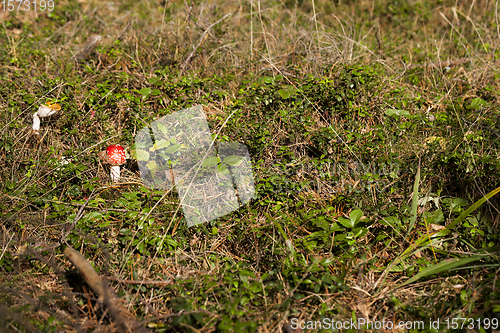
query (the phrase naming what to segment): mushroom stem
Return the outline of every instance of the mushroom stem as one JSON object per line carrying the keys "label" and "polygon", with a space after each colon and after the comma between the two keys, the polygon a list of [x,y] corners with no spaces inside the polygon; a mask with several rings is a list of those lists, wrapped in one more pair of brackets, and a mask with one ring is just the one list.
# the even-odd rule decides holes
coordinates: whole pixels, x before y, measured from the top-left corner
{"label": "mushroom stem", "polygon": [[120,166],[118,165],[112,165],[111,168],[111,178],[113,182],[117,182],[119,180],[120,176]]}
{"label": "mushroom stem", "polygon": [[40,119],[38,115],[38,111],[33,114],[33,131],[35,134],[39,134],[40,126]]}

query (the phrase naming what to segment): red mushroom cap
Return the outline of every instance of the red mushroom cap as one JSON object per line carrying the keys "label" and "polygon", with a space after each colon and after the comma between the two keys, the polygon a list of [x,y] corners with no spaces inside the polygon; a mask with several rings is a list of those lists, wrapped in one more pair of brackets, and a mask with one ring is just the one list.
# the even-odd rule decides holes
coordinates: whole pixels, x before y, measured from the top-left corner
{"label": "red mushroom cap", "polygon": [[108,160],[111,165],[121,165],[125,163],[126,159],[124,148],[119,145],[114,144],[107,147],[106,151],[108,156]]}

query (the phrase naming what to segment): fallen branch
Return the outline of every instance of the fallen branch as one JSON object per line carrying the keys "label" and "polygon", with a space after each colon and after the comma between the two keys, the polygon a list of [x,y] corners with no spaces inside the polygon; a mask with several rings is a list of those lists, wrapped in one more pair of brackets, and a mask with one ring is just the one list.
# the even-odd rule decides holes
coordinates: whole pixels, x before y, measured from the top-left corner
{"label": "fallen branch", "polygon": [[129,311],[122,305],[120,300],[108,286],[105,280],[101,278],[90,264],[80,253],[68,245],[64,252],[65,257],[75,266],[86,282],[90,287],[98,296],[98,298],[103,300],[104,304],[109,310],[113,318],[121,329],[120,332],[128,332],[149,333],[150,331],[141,325]]}

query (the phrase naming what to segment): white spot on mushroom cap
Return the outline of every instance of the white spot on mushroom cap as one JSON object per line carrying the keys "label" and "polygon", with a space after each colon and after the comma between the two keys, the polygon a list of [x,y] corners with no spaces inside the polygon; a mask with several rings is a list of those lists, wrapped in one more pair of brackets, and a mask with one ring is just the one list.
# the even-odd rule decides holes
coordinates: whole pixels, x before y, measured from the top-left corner
{"label": "white spot on mushroom cap", "polygon": [[125,153],[123,148],[117,145],[113,145],[108,147],[107,151],[108,155],[108,160],[111,165],[121,165],[125,163],[126,159]]}

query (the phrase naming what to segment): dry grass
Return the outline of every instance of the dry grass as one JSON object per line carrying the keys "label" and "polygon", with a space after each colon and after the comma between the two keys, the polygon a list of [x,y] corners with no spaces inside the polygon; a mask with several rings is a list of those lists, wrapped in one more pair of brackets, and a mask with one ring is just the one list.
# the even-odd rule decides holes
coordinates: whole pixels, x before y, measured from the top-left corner
{"label": "dry grass", "polygon": [[[488,169],[500,158],[498,147],[499,122],[490,123],[499,113],[499,39],[497,3],[490,1],[444,2],[426,1],[402,3],[393,1],[345,3],[341,1],[177,1],[103,2],[58,0],[54,14],[0,12],[1,65],[0,98],[0,179],[2,191],[0,198],[0,263],[0,322],[8,332],[117,331],[107,312],[74,272],[60,252],[61,236],[78,217],[79,210],[104,214],[103,220],[84,222],[95,227],[73,232],[82,240],[72,243],[109,280],[130,311],[156,331],[226,332],[220,324],[236,319],[256,325],[232,329],[242,331],[281,332],[289,318],[318,319],[318,315],[395,321],[425,317],[429,308],[436,318],[489,314],[496,301],[484,301],[486,293],[498,293],[498,286],[486,287],[483,281],[496,281],[498,272],[489,267],[396,288],[413,273],[403,267],[380,281],[382,271],[414,240],[428,231],[420,224],[408,241],[394,233],[387,239],[375,241],[381,230],[390,231],[379,212],[391,208],[403,213],[410,201],[410,191],[419,157],[426,175],[420,188],[443,189],[443,195],[477,200],[498,184],[497,171]],[[344,189],[359,184],[359,179],[347,173],[340,189],[373,210],[364,212],[375,222],[367,235],[357,241],[354,253],[332,254],[333,243],[310,252],[300,241],[318,230],[313,223],[315,210],[326,212],[334,222],[358,204],[338,200],[339,196],[313,189],[285,194],[281,203],[263,185],[261,197],[229,217],[205,227],[187,229],[177,210],[179,201],[175,193],[141,192],[137,163],[129,161],[121,184],[109,185],[109,170],[97,160],[95,153],[114,141],[130,146],[137,131],[155,118],[202,101],[213,132],[249,142],[257,179],[263,184],[279,171],[271,167],[286,145],[307,171],[289,178],[297,182],[313,178],[307,169],[315,134],[329,127],[340,134],[341,142],[330,141],[330,154],[356,162],[397,154],[397,161],[406,163],[389,196],[367,191],[357,197]],[[344,65],[372,67],[378,83],[354,100],[353,108],[365,108],[371,115],[333,113],[315,101],[303,114],[315,120],[303,137],[291,131],[285,115],[288,105],[269,110],[259,101],[247,101],[243,89],[262,89],[262,100],[269,97],[262,87],[250,88],[263,76],[284,76],[283,82],[301,89],[310,74],[342,85]],[[309,266],[314,258],[332,258],[333,264],[316,275],[340,276],[334,293],[326,287],[319,291],[301,290],[303,298],[292,297],[308,271],[285,273],[291,267]],[[455,127],[422,121],[397,138],[391,136],[397,125],[389,123],[385,109],[402,109],[426,119],[446,113],[459,124]],[[37,140],[30,134],[31,116],[38,104],[50,99],[59,99],[65,113],[42,123],[42,133]],[[148,232],[163,232],[161,240],[167,242],[167,235],[177,243],[174,250],[142,253],[141,243],[158,242],[133,226],[142,215],[154,219]],[[142,87],[156,87],[149,80],[161,75],[172,86],[158,97],[132,100],[124,89],[136,97]],[[442,157],[468,148],[474,149],[466,172],[453,172],[454,165]],[[257,281],[264,287],[262,275],[274,270],[272,294],[236,290]],[[103,36],[97,48],[81,61],[71,60],[91,37]],[[494,200],[485,211],[492,223],[482,230],[496,234],[500,214]],[[428,249],[410,257],[415,266],[436,262]],[[71,156],[75,168],[69,176],[58,171],[61,156]],[[465,107],[478,97],[488,102],[471,118]],[[423,146],[430,136],[443,137],[452,147]],[[387,141],[373,146],[371,133],[381,127]],[[453,141],[472,133],[492,139],[488,141]],[[120,206],[117,200],[139,192],[139,199]],[[292,243],[298,256],[291,260],[284,234]],[[451,250],[468,253],[471,249],[451,241]],[[223,129],[225,118],[238,108],[236,118]],[[260,141],[254,128],[264,128],[270,132]],[[257,303],[240,304],[241,297],[258,297]],[[130,239],[122,240],[120,231],[130,229]],[[240,270],[251,270],[254,276],[246,279]],[[94,225],[106,220],[109,224],[101,229]],[[360,137],[347,138],[348,133],[361,133]],[[463,297],[462,289],[476,292]],[[164,68],[177,74],[168,77]],[[220,92],[224,97],[207,98]],[[95,201],[85,207],[87,197]]]}

